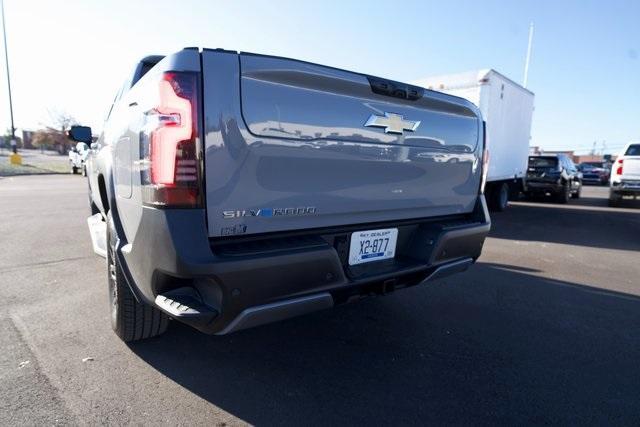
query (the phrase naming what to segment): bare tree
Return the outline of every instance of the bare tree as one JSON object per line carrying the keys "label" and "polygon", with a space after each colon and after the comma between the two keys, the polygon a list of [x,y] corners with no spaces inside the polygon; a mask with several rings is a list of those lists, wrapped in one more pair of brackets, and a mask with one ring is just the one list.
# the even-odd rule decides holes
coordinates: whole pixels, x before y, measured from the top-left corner
{"label": "bare tree", "polygon": [[54,109],[49,109],[48,112],[50,119],[50,125],[46,127],[55,129],[60,131],[64,133],[73,125],[77,124],[78,122],[72,115],[62,110]]}
{"label": "bare tree", "polygon": [[49,117],[49,121],[45,124],[40,124],[45,128],[39,131],[39,147],[48,149],[53,148],[61,154],[65,154],[72,145],[73,143],[67,136],[67,131],[78,122],[72,115],[63,110],[54,108],[47,110]]}

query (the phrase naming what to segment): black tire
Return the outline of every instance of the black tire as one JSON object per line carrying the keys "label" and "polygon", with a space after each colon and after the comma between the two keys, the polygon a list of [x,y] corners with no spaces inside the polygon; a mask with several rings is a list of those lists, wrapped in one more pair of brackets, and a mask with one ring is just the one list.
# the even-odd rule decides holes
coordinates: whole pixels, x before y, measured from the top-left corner
{"label": "black tire", "polygon": [[506,183],[502,183],[498,188],[493,194],[493,198],[495,199],[494,204],[494,210],[499,212],[503,212],[508,206],[509,198],[509,187]]}
{"label": "black tire", "polygon": [[109,212],[107,218],[107,269],[111,315],[111,326],[115,333],[125,342],[130,342],[149,338],[160,335],[166,331],[169,321],[169,317],[158,309],[142,302],[138,302],[130,289],[120,266],[115,252],[117,242],[117,238],[111,212]]}
{"label": "black tire", "polygon": [[87,177],[86,166],[83,165],[81,173],[83,177]]}
{"label": "black tire", "polygon": [[100,211],[99,209],[91,199],[89,196],[89,201],[91,216],[98,214]]}
{"label": "black tire", "polygon": [[555,195],[555,199],[557,203],[564,204],[568,203],[570,196],[571,191],[570,190],[570,184],[566,181],[563,185],[563,189]]}
{"label": "black tire", "polygon": [[609,199],[608,200],[608,206],[611,207],[620,207],[621,205],[621,198],[618,196],[610,195]]}
{"label": "black tire", "polygon": [[87,179],[88,187],[88,199],[91,215],[92,216],[97,214],[101,212],[100,211],[96,204],[93,202],[91,194],[91,188],[88,180]]}
{"label": "black tire", "polygon": [[578,188],[575,192],[571,194],[571,198],[575,199],[579,199],[581,196],[582,184],[581,182]]}
{"label": "black tire", "polygon": [[71,173],[75,175],[78,172],[77,167],[73,166],[71,168]]}

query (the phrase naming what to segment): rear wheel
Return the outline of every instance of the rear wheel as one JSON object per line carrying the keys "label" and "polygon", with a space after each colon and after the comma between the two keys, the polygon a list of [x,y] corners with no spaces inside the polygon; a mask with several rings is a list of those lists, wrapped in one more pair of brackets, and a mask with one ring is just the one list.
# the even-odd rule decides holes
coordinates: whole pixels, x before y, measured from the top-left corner
{"label": "rear wheel", "polygon": [[578,188],[575,192],[571,194],[571,197],[575,199],[579,199],[581,197],[582,183],[579,183],[579,187]]}
{"label": "rear wheel", "polygon": [[569,182],[565,182],[562,189],[555,195],[555,199],[557,203],[565,204],[569,202],[571,191]]}
{"label": "rear wheel", "polygon": [[505,210],[508,206],[509,194],[509,187],[506,183],[502,183],[497,186],[491,189],[489,197],[489,206],[492,211],[497,211],[501,212]]}
{"label": "rear wheel", "polygon": [[127,283],[116,253],[117,237],[111,213],[110,211],[107,218],[107,241],[108,245],[107,258],[108,282],[112,329],[123,341],[128,342],[154,337],[164,333],[168,327],[169,317],[156,308],[141,302],[137,301]]}
{"label": "rear wheel", "polygon": [[621,197],[615,194],[610,194],[608,201],[608,205],[611,207],[619,207],[621,204]]}
{"label": "rear wheel", "polygon": [[92,201],[90,195],[89,197],[89,201],[91,216],[98,214],[100,211],[96,204]]}
{"label": "rear wheel", "polygon": [[92,216],[97,214],[101,212],[100,211],[96,204],[93,201],[91,192],[91,188],[89,183],[87,180],[88,184],[88,199],[91,215]]}
{"label": "rear wheel", "polygon": [[509,195],[509,186],[504,182],[496,193],[497,202],[496,203],[496,210],[500,211],[504,211],[508,207]]}

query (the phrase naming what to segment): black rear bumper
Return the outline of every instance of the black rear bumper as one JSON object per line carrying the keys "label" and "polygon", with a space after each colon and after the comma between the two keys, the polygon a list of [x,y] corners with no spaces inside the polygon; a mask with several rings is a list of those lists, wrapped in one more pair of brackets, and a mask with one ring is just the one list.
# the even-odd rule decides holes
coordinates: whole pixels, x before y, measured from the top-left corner
{"label": "black rear bumper", "polygon": [[549,180],[539,179],[527,179],[526,184],[526,193],[558,193],[562,192],[564,188],[562,184],[558,179]]}
{"label": "black rear bumper", "polygon": [[623,196],[640,196],[640,180],[624,180],[620,182],[613,182],[610,188],[610,193],[614,195]]}
{"label": "black rear bumper", "polygon": [[603,184],[608,182],[608,178],[606,176],[592,175],[585,175],[583,174],[582,182],[585,184]]}
{"label": "black rear bumper", "polygon": [[[280,233],[241,239],[208,240],[206,231],[204,210],[169,210],[145,209],[134,241],[119,248],[119,254],[136,296],[147,303],[165,308],[155,303],[158,296],[175,293],[180,289],[193,289],[203,305],[210,307],[216,316],[209,316],[206,322],[196,318],[172,315],[204,332],[223,334],[325,308],[373,294],[381,294],[464,270],[480,256],[484,240],[490,229],[490,221],[484,197],[480,197],[473,213],[453,217],[417,219],[400,223],[369,224],[322,230],[308,230],[284,234]],[[396,258],[357,266],[349,266],[347,261],[349,238],[352,231],[396,226],[399,230]]]}

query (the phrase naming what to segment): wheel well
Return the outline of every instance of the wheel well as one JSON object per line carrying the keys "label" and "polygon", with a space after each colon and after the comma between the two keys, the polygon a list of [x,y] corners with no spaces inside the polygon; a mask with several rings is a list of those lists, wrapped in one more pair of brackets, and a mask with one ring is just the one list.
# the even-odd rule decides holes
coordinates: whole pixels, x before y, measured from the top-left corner
{"label": "wheel well", "polygon": [[105,216],[109,211],[109,203],[106,188],[104,177],[103,175],[99,175],[98,178],[98,186],[100,198],[104,210]]}

